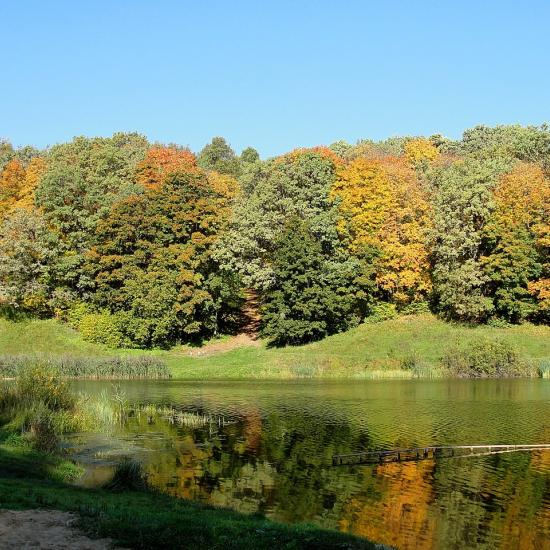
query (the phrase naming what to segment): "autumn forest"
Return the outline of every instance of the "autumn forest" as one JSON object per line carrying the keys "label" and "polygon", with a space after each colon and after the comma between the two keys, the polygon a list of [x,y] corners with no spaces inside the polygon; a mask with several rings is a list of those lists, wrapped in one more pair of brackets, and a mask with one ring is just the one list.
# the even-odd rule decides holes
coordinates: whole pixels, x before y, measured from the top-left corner
{"label": "autumn forest", "polygon": [[328,146],[298,149],[263,161],[252,146],[237,155],[223,137],[216,137],[196,155],[184,146],[151,144],[137,133],[118,133],[109,138],[78,137],[43,150],[0,142],[0,308],[6,317],[55,317],[75,327],[86,340],[114,347],[152,348],[205,340],[238,329],[246,296],[257,296],[261,335],[274,346],[307,343],[351,328],[368,319],[386,319],[401,313],[433,312],[445,320],[500,326],[525,322],[550,323],[550,130],[549,126],[476,126],[455,141],[442,136],[390,138],[382,141],[362,140],[353,145],[340,140]]}

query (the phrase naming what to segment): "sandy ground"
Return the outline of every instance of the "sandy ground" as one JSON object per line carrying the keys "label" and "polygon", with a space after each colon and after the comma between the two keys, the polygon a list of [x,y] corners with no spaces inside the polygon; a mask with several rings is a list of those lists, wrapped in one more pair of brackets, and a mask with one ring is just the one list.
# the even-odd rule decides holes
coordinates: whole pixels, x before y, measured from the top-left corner
{"label": "sandy ground", "polygon": [[193,357],[204,357],[226,352],[237,348],[246,347],[258,347],[261,345],[260,341],[245,333],[240,334],[226,339],[220,342],[211,342],[199,348],[184,351],[184,354]]}
{"label": "sandy ground", "polygon": [[80,531],[72,526],[76,518],[74,514],[52,510],[30,510],[20,511],[0,510],[0,549],[35,549],[62,550],[66,549],[93,550],[102,550],[114,548],[110,539],[90,539]]}

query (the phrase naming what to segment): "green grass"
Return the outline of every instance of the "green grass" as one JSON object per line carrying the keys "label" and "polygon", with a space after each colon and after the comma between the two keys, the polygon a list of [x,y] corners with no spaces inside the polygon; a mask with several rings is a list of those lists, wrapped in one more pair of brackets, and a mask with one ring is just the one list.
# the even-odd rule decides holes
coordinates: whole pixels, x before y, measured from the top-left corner
{"label": "green grass", "polygon": [[18,322],[13,322],[0,318],[0,353],[7,354],[49,353],[62,354],[69,353],[80,356],[99,355],[111,355],[114,353],[103,347],[83,341],[79,334],[68,326],[53,319],[47,320],[26,320]]}
{"label": "green grass", "polygon": [[508,343],[515,348],[523,359],[539,364],[550,358],[550,327],[527,325],[499,328],[486,326],[470,327],[447,323],[431,315],[403,317],[375,324],[364,324],[354,329],[305,346],[279,349],[255,348],[242,348],[207,357],[180,357],[168,354],[166,360],[174,377],[187,379],[254,378],[306,378],[310,377],[333,378],[403,378],[444,376],[445,372],[440,368],[441,359],[450,346],[465,346],[480,338],[497,339]]}
{"label": "green grass", "polygon": [[92,537],[111,537],[116,544],[131,548],[270,549],[274,548],[297,549],[363,548],[372,550],[376,546],[366,540],[333,531],[323,530],[311,525],[285,525],[272,522],[262,517],[245,515],[229,510],[204,506],[197,503],[175,499],[155,492],[139,491],[114,492],[79,488],[63,482],[74,477],[76,466],[57,458],[4,442],[0,444],[0,507],[14,510],[44,508],[75,512],[79,515],[79,527]]}
{"label": "green grass", "polygon": [[[481,337],[507,342],[517,350],[522,359],[546,365],[550,359],[550,327],[530,324],[501,328],[487,326],[471,327],[444,322],[431,314],[405,317],[373,324],[365,324],[347,332],[304,346],[269,350],[266,346],[238,348],[221,353],[195,357],[188,356],[182,347],[169,351],[116,350],[118,355],[157,355],[166,362],[173,377],[184,379],[281,379],[304,378],[353,378],[357,379],[439,377],[447,375],[440,367],[441,358],[450,346],[464,346]],[[56,321],[28,321],[17,323],[0,320],[0,353],[36,353],[112,356],[115,352],[104,347],[84,342],[77,332]]]}

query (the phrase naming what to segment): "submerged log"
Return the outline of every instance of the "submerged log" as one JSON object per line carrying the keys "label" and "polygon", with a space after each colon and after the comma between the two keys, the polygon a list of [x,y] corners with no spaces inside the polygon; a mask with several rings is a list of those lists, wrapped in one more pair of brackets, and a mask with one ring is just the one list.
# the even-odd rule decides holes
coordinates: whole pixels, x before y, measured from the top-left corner
{"label": "submerged log", "polygon": [[402,462],[441,458],[462,458],[521,451],[550,450],[550,444],[504,445],[492,445],[456,445],[434,446],[387,450],[377,450],[335,455],[333,457],[333,465],[368,464],[381,464],[391,462]]}

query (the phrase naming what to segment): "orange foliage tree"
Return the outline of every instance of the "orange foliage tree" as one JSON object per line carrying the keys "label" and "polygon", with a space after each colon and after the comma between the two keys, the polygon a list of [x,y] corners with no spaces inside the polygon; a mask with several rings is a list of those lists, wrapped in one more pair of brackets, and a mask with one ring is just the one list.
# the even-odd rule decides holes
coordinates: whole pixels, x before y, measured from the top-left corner
{"label": "orange foliage tree", "polygon": [[144,160],[139,163],[136,169],[136,178],[137,182],[147,188],[154,188],[161,184],[168,175],[177,172],[197,172],[196,156],[189,149],[172,146],[154,146],[149,149],[146,154]]}
{"label": "orange foliage tree", "polygon": [[25,180],[25,170],[21,163],[18,160],[14,159],[8,162],[0,176],[0,216],[4,217],[6,214],[13,206],[18,199]]}
{"label": "orange foliage tree", "polygon": [[15,208],[32,209],[34,205],[34,192],[45,170],[46,164],[44,159],[40,157],[33,157],[26,168],[16,159],[9,161],[0,176],[0,215],[2,218]]}

